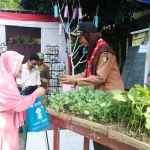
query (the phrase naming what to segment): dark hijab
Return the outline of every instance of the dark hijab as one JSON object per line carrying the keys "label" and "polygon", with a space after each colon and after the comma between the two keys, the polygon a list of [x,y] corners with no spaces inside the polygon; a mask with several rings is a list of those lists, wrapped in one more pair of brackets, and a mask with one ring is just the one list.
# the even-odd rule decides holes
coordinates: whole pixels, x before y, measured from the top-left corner
{"label": "dark hijab", "polygon": [[[82,35],[88,43],[87,52],[87,60],[90,60],[93,50],[94,50],[99,39],[102,38],[102,34],[101,34],[97,32],[95,33],[83,33]],[[103,52],[109,52],[115,55],[115,54],[111,47],[107,44],[104,44],[100,46],[94,58],[91,69],[91,73],[92,75],[96,75],[97,63],[98,63],[99,55]],[[87,65],[86,66],[87,68]]]}

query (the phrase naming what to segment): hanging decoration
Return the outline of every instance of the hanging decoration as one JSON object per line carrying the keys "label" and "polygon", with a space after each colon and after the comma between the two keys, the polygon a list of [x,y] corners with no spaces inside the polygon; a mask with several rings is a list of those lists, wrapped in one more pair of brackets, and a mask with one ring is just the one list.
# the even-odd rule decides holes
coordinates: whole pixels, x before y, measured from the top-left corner
{"label": "hanging decoration", "polygon": [[94,23],[96,27],[97,29],[98,27],[99,19],[98,14],[98,10],[99,6],[97,6],[96,10],[96,14],[94,18]]}
{"label": "hanging decoration", "polygon": [[80,6],[78,9],[78,18],[81,19],[82,19],[82,8]]}
{"label": "hanging decoration", "polygon": [[83,49],[83,52],[82,52],[84,56],[87,52],[86,51],[86,50],[85,46]]}
{"label": "hanging decoration", "polygon": [[97,15],[94,17],[94,22],[97,29],[98,27],[98,23],[99,19]]}
{"label": "hanging decoration", "polygon": [[77,8],[74,8],[73,13],[73,17],[71,18],[75,19],[77,14]]}
{"label": "hanging decoration", "polygon": [[66,46],[66,48],[65,52],[68,53],[69,51],[68,50],[68,46]]}
{"label": "hanging decoration", "polygon": [[57,18],[58,18],[58,7],[55,3],[54,10],[54,17]]}
{"label": "hanging decoration", "polygon": [[68,21],[66,24],[65,30],[66,28],[66,32],[69,32],[69,28],[70,24]]}
{"label": "hanging decoration", "polygon": [[67,18],[68,14],[68,5],[66,5],[64,11],[64,18]]}
{"label": "hanging decoration", "polygon": [[[76,31],[78,28],[78,23],[81,22],[82,22],[83,17],[82,8],[80,4],[80,0],[74,1],[76,0],[65,0],[62,5],[60,5],[58,0],[57,1],[55,8],[54,6],[54,11],[56,11],[54,14],[56,18],[57,16],[60,18],[61,24],[59,24],[59,36],[61,36],[64,28],[66,36],[67,37],[67,41],[66,45],[67,45],[64,50],[65,50],[65,53],[67,53],[68,59],[68,72],[70,72],[70,64],[72,69],[71,70],[73,76],[75,72],[75,68],[78,67],[79,64],[86,62],[85,56],[87,52],[85,48],[83,48],[82,52],[82,56],[81,56],[76,64],[74,64],[74,60],[77,56],[78,58],[79,49],[83,47],[83,44],[78,44],[79,37],[77,36],[81,33],[77,33]],[[74,20],[76,19],[77,21],[76,27],[73,29],[71,29],[70,24],[71,26],[72,22],[76,23]],[[76,38],[74,45],[73,47],[72,42],[72,36],[75,36]],[[70,14],[69,10],[72,10],[72,18],[70,18]],[[56,12],[58,12],[58,16],[57,14]]]}
{"label": "hanging decoration", "polygon": [[62,24],[59,24],[59,36],[63,35],[62,34]]}

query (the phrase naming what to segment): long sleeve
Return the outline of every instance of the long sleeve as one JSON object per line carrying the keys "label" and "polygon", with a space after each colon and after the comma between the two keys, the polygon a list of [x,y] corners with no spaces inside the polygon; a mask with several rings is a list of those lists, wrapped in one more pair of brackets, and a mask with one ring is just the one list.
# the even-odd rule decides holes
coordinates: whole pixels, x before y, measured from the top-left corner
{"label": "long sleeve", "polygon": [[96,75],[92,75],[87,78],[78,78],[77,81],[79,86],[95,85],[97,84],[104,83],[108,76],[113,65],[115,60],[115,56],[113,54],[109,53],[108,54],[108,59],[105,63],[104,58],[104,53],[102,53],[99,57],[98,65],[96,73]]}
{"label": "long sleeve", "polygon": [[47,66],[45,66],[46,68],[45,72],[46,70],[46,79],[50,80],[48,79],[50,79],[49,67]]}
{"label": "long sleeve", "polygon": [[36,91],[34,92],[30,95],[26,96],[21,96],[21,101],[22,101],[20,105],[12,109],[15,110],[13,111],[20,112],[24,111],[29,107],[30,107],[39,96],[39,95]]}

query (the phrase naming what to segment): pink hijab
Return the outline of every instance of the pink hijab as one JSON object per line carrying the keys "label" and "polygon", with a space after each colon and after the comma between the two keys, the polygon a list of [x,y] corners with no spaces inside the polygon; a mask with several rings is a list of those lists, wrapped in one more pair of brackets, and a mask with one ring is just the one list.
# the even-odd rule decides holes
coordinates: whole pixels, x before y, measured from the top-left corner
{"label": "pink hijab", "polygon": [[[19,53],[12,51],[8,51],[4,53],[0,56],[0,112],[10,110],[20,105],[21,103],[21,96],[20,94],[17,86],[15,77],[19,70],[21,66],[24,56],[19,54]],[[24,124],[24,112],[15,112],[15,116],[14,120],[15,124],[15,127],[18,127]]]}

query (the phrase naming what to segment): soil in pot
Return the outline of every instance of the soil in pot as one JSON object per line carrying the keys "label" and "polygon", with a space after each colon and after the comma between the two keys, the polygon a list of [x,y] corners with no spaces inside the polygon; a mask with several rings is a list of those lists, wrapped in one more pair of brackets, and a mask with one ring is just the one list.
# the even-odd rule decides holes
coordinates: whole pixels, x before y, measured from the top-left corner
{"label": "soil in pot", "polygon": [[131,137],[132,136],[132,132],[131,131],[127,131],[126,134],[127,136]]}
{"label": "soil in pot", "polygon": [[141,134],[142,140],[142,142],[147,143],[148,139],[147,135],[145,134]]}
{"label": "soil in pot", "polygon": [[137,133],[136,132],[132,132],[132,138],[134,138],[135,139],[137,135]]}
{"label": "soil in pot", "polygon": [[121,131],[122,134],[126,134],[126,128],[122,128]]}
{"label": "soil in pot", "polygon": [[139,135],[138,135],[134,138],[140,141],[142,140],[141,136]]}
{"label": "soil in pot", "polygon": [[147,143],[148,144],[150,145],[150,138],[148,138]]}

